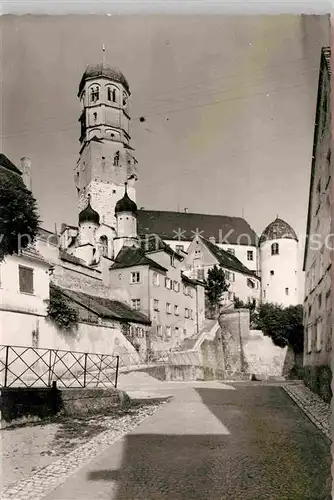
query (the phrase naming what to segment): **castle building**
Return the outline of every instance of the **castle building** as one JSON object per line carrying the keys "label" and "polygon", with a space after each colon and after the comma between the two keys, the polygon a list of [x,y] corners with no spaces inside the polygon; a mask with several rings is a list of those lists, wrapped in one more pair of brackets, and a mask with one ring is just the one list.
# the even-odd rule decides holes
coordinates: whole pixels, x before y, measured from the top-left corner
{"label": "castle building", "polygon": [[267,302],[279,304],[285,307],[298,304],[298,240],[294,229],[286,222],[278,217],[266,227],[261,236],[259,241],[260,261],[261,278],[262,288],[262,302]]}

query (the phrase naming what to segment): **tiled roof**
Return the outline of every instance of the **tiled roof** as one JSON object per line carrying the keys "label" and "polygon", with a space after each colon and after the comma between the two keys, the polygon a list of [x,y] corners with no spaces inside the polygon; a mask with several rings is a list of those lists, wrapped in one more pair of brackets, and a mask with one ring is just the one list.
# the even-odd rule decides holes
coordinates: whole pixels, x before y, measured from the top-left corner
{"label": "tiled roof", "polygon": [[285,221],[277,217],[277,218],[266,227],[261,236],[259,242],[260,244],[265,241],[279,239],[293,239],[298,241],[297,235],[291,226]]}
{"label": "tiled roof", "polygon": [[150,320],[143,314],[137,311],[135,311],[129,306],[119,301],[94,296],[81,292],[62,288],[51,285],[53,287],[59,290],[69,299],[79,304],[85,308],[88,309],[98,315],[99,317],[109,319],[121,321],[126,321],[148,325],[151,324]]}
{"label": "tiled roof", "polygon": [[129,85],[125,77],[121,71],[117,68],[109,65],[105,63],[99,63],[94,65],[88,65],[81,79],[79,86],[79,94],[80,94],[84,86],[86,80],[99,77],[105,77],[111,79],[112,81],[121,83],[130,94]]}
{"label": "tiled roof", "polygon": [[179,253],[174,251],[168,244],[163,241],[161,237],[157,234],[148,234],[140,238],[140,243],[142,251],[146,253],[150,253],[158,251],[164,251],[168,253],[173,255],[180,260],[184,259]]}
{"label": "tiled roof", "polygon": [[40,261],[43,262],[47,265],[49,265],[48,263],[39,252],[35,247],[34,245],[30,245],[26,248],[21,250],[22,251],[18,254],[20,255],[29,257]]}
{"label": "tiled roof", "polygon": [[0,165],[8,170],[9,170],[18,174],[22,175],[22,174],[21,170],[12,163],[4,154],[0,153]]}
{"label": "tiled roof", "polygon": [[43,228],[38,228],[38,230],[37,239],[47,242],[53,245],[58,246],[59,242],[59,238],[58,235],[53,232],[47,230]]}
{"label": "tiled roof", "polygon": [[145,255],[145,254],[140,248],[134,247],[123,247],[118,254],[115,260],[115,263],[109,268],[111,269],[124,268],[142,265],[146,265],[153,268],[158,269],[162,271],[167,271],[167,269]]}
{"label": "tiled roof", "polygon": [[156,234],[166,240],[178,240],[191,241],[196,233],[198,233],[205,238],[215,237],[217,242],[232,244],[256,245],[257,239],[257,235],[244,218],[219,215],[200,214],[181,212],[150,210],[139,210],[137,218],[138,228],[138,234],[142,237],[148,234]]}
{"label": "tiled roof", "polygon": [[198,280],[192,279],[182,273],[181,272],[181,277],[182,281],[183,281],[190,284],[194,286],[199,285],[204,286],[204,284],[203,282]]}
{"label": "tiled roof", "polygon": [[250,270],[239,261],[235,256],[228,252],[220,248],[216,245],[205,239],[200,237],[200,238],[204,243],[209,250],[216,258],[221,266],[232,271],[238,272],[247,275],[256,277],[256,273]]}

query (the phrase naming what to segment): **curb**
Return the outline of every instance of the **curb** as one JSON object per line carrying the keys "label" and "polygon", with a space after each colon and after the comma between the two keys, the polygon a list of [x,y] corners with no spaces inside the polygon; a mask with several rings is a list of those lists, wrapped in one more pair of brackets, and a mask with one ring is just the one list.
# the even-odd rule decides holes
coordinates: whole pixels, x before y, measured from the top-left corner
{"label": "curb", "polygon": [[[317,403],[311,404],[307,403],[298,395],[293,390],[291,385],[282,385],[282,387],[287,394],[292,400],[303,412],[309,419],[321,432],[331,443],[332,439],[331,432],[329,424],[329,428],[322,423],[317,417],[314,408]],[[319,398],[319,402],[322,406],[327,405],[330,412],[330,405],[328,405]],[[307,387],[301,386],[305,389]],[[317,395],[312,395],[315,397]]]}

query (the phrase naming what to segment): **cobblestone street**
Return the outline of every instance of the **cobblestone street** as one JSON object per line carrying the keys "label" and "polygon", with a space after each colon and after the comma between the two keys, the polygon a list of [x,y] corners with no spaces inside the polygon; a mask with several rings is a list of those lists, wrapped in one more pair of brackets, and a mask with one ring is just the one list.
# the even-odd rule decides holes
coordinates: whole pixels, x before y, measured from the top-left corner
{"label": "cobblestone street", "polygon": [[[330,442],[326,433],[329,406],[324,405],[301,384],[286,384],[286,391],[279,384],[239,383],[220,384],[219,383],[174,383],[174,401],[153,410],[150,417],[142,421],[138,418],[136,427],[129,426],[109,439],[106,431],[62,459],[41,470],[27,481],[20,483],[1,498],[60,500],[88,499],[133,500],[189,499],[236,500],[240,499],[259,500],[330,500],[331,482],[330,467],[331,463]],[[298,406],[304,403],[308,407],[309,417]],[[173,384],[168,384],[168,390],[172,391]],[[314,423],[309,419],[312,412]]]}

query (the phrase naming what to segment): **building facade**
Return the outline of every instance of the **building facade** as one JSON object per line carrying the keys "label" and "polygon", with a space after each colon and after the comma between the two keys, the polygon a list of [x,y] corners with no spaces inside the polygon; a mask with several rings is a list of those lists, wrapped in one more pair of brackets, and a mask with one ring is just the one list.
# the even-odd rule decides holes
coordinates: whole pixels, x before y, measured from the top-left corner
{"label": "building facade", "polygon": [[331,112],[330,99],[331,81],[330,48],[322,48],[315,124],[308,211],[306,240],[303,269],[305,273],[304,326],[304,374],[306,384],[312,389],[320,393],[326,400],[330,402],[331,392],[331,373],[330,368],[332,352],[332,328],[333,323],[332,308],[332,268],[331,259],[333,252],[333,233],[331,229],[333,190],[333,164],[331,158]]}
{"label": "building facade", "polygon": [[183,265],[184,273],[190,277],[203,280],[207,279],[208,271],[215,265],[221,267],[225,274],[226,281],[229,286],[228,291],[223,293],[222,300],[223,304],[232,304],[236,298],[246,303],[255,301],[258,305],[261,297],[261,283],[259,278],[255,272],[249,269],[234,255],[220,248],[212,242],[199,236],[195,236],[188,249]]}

